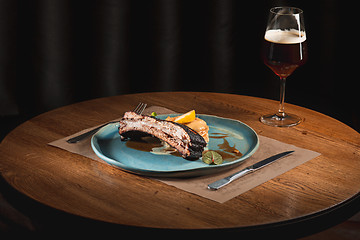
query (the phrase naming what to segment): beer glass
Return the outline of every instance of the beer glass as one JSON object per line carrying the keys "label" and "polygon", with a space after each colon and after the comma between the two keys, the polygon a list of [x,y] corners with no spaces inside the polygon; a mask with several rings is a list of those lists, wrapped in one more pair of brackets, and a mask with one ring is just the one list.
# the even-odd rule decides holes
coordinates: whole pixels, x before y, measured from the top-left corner
{"label": "beer glass", "polygon": [[292,114],[285,113],[284,105],[285,95],[285,85],[287,77],[291,75],[293,71],[306,62],[307,58],[307,47],[306,34],[304,25],[303,12],[301,9],[293,7],[276,7],[270,9],[270,13],[264,37],[262,53],[263,62],[280,78],[280,101],[278,113],[265,115],[260,118],[260,121],[265,124],[278,127],[287,127],[294,126],[302,122],[302,118]]}

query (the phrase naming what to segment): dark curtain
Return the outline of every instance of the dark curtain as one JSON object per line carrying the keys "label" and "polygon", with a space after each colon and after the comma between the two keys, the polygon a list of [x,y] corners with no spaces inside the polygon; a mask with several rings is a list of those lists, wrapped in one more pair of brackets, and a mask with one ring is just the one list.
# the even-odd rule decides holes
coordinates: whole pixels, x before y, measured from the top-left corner
{"label": "dark curtain", "polygon": [[302,8],[305,14],[305,22],[309,46],[309,61],[288,79],[286,101],[322,112],[338,119],[359,130],[359,111],[357,95],[356,41],[351,35],[356,33],[356,13],[342,1],[329,0],[311,1],[247,1],[225,0],[152,0],[147,1],[129,0],[0,0],[0,115],[32,116],[51,109],[72,103],[98,97],[139,92],[164,91],[215,91],[278,99],[280,81],[260,60],[260,51],[269,8],[280,5],[290,5]]}

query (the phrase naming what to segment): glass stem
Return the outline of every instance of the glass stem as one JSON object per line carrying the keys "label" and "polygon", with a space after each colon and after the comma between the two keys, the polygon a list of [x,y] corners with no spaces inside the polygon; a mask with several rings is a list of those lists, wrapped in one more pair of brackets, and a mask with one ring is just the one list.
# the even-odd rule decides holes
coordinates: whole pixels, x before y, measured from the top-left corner
{"label": "glass stem", "polygon": [[280,100],[279,109],[277,115],[278,117],[283,118],[286,116],[284,108],[285,94],[285,90],[286,78],[284,77],[280,77]]}

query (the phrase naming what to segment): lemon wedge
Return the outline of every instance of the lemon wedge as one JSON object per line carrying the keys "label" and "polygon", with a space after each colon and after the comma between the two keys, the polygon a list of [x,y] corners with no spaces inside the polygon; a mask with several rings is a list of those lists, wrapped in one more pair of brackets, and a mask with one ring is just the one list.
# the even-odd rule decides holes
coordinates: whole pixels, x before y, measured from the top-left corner
{"label": "lemon wedge", "polygon": [[195,110],[192,110],[188,112],[175,118],[174,121],[174,122],[182,124],[191,122],[195,120],[195,115],[196,117]]}

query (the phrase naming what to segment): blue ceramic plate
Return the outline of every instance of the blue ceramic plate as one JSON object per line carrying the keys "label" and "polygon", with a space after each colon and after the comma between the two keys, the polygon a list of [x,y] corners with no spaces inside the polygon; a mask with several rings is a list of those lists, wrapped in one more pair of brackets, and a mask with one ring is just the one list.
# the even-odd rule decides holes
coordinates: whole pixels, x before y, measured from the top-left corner
{"label": "blue ceramic plate", "polygon": [[[99,130],[91,139],[91,145],[96,155],[111,165],[130,172],[142,175],[158,177],[192,177],[216,173],[236,167],[253,154],[254,154],[259,145],[259,140],[255,131],[245,124],[237,120],[230,119],[209,115],[197,114],[197,117],[205,120],[209,127],[209,132],[210,140],[207,146],[207,150],[213,150],[217,151],[224,156],[224,162],[219,165],[210,165],[203,163],[201,159],[195,161],[191,161],[184,159],[177,154],[173,155],[158,155],[148,151],[138,150],[129,146],[126,141],[121,141],[118,131],[119,124],[117,123],[108,125]],[[168,116],[177,116],[171,113],[170,115],[159,115],[158,118],[164,119]]]}

